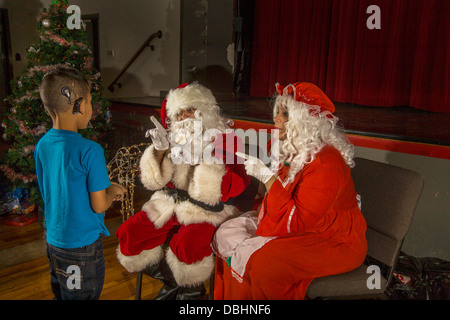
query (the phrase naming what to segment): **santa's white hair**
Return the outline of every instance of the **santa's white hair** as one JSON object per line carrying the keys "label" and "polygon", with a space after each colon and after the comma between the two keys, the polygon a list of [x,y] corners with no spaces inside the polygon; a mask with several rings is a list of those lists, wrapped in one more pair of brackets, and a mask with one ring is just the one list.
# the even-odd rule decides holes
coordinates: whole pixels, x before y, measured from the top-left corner
{"label": "santa's white hair", "polygon": [[193,82],[185,87],[170,90],[167,99],[166,107],[167,109],[167,123],[170,130],[174,130],[178,121],[177,117],[180,112],[191,107],[196,109],[194,114],[196,120],[202,121],[203,130],[216,129],[224,133],[233,125],[232,120],[222,117],[220,108],[215,98],[210,89],[207,88],[197,82]]}
{"label": "santa's white hair", "polygon": [[284,95],[282,96],[277,94],[274,98],[274,105],[273,112],[275,117],[280,105],[284,106],[288,112],[288,121],[285,122],[285,138],[279,142],[280,150],[279,158],[280,162],[284,161],[290,164],[288,176],[288,182],[293,182],[297,173],[307,164],[311,163],[315,159],[315,155],[326,145],[332,146],[339,151],[349,167],[354,167],[354,148],[341,129],[337,124],[339,119],[328,111],[321,111],[319,106],[315,106],[296,101],[292,95]]}

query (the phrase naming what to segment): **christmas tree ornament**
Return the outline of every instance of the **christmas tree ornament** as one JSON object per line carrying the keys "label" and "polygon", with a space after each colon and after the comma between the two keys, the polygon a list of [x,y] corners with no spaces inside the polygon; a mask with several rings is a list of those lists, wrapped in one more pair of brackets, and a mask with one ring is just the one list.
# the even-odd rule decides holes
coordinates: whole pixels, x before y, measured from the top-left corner
{"label": "christmas tree ornament", "polygon": [[50,21],[47,19],[43,19],[42,21],[42,25],[47,28],[49,28],[51,25]]}

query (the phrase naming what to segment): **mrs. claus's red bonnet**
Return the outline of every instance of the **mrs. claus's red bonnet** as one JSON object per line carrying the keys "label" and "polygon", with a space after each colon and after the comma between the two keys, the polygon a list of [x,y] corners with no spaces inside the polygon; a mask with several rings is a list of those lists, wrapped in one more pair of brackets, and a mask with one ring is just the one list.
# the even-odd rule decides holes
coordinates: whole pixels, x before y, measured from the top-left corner
{"label": "mrs. claus's red bonnet", "polygon": [[292,95],[296,101],[305,103],[314,106],[319,106],[321,111],[328,111],[332,114],[335,110],[335,106],[332,102],[320,88],[315,85],[311,83],[305,82],[296,82],[286,86],[280,85],[278,82],[275,86],[278,93],[283,96]]}

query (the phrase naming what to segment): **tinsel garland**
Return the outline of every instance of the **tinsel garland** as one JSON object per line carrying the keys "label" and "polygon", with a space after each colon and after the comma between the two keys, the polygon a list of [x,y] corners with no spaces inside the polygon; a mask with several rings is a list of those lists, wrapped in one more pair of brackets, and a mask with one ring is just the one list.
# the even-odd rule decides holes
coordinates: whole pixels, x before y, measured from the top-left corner
{"label": "tinsel garland", "polygon": [[66,62],[67,63],[63,63],[52,65],[43,65],[35,66],[29,69],[28,70],[27,76],[29,77],[33,77],[34,76],[36,72],[43,72],[44,74],[58,68],[65,67],[70,67],[71,65],[70,63]]}
{"label": "tinsel garland", "polygon": [[36,147],[35,145],[27,145],[29,146],[24,146],[22,149],[24,153],[24,155],[29,155],[27,154],[33,153]]}
{"label": "tinsel garland", "polygon": [[37,177],[36,174],[32,174],[24,175],[20,173],[15,172],[13,169],[5,165],[0,165],[0,170],[4,172],[5,175],[6,173],[7,178],[11,180],[20,180],[24,182],[25,183],[29,183],[37,181]]}
{"label": "tinsel garland", "polygon": [[38,136],[43,134],[46,133],[47,129],[46,130],[45,124],[38,125],[38,126],[32,129],[27,127],[24,123],[22,123],[24,122],[14,118],[12,120],[17,123],[19,127],[19,131],[23,134],[30,134],[34,136]]}
{"label": "tinsel garland", "polygon": [[51,41],[55,43],[66,47],[71,46],[71,47],[76,46],[77,46],[82,49],[87,49],[91,54],[91,52],[87,45],[81,42],[77,41],[68,41],[64,38],[50,31],[47,31],[43,33],[45,34],[40,35],[41,40],[45,41],[46,42]]}
{"label": "tinsel garland", "polygon": [[14,99],[13,102],[17,104],[24,102],[26,100],[31,100],[39,98],[39,89],[36,89],[36,90],[29,92],[31,91],[27,91],[25,95],[17,99]]}

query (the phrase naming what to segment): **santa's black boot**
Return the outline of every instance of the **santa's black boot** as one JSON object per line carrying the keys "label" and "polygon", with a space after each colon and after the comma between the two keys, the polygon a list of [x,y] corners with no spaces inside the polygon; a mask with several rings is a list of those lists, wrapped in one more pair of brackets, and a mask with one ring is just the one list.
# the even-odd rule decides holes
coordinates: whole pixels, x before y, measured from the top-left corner
{"label": "santa's black boot", "polygon": [[177,284],[169,267],[165,259],[162,259],[158,265],[158,267],[155,271],[154,275],[151,275],[153,278],[161,280],[163,282],[163,286],[154,300],[175,300],[180,289],[179,285]]}
{"label": "santa's black boot", "polygon": [[206,291],[206,290],[203,283],[200,283],[202,284],[192,287],[180,287],[178,293],[176,297],[176,300],[201,300],[204,295],[205,295]]}

